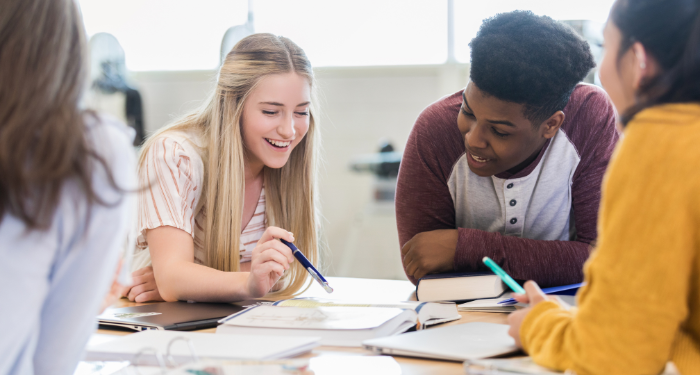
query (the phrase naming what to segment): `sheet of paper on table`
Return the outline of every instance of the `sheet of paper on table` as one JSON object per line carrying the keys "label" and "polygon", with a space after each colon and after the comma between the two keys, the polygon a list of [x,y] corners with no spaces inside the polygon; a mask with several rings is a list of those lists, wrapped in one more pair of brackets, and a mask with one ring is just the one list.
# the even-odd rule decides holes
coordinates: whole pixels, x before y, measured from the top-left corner
{"label": "sheet of paper on table", "polygon": [[[366,374],[401,375],[401,369],[399,365],[392,357],[382,356],[333,355],[322,355],[317,357],[271,361],[205,361],[184,365],[180,367],[167,370],[168,375],[190,375],[194,374],[205,375],[347,375]],[[128,366],[128,362],[81,362],[75,375],[131,375],[138,374],[149,375],[162,374],[160,367],[152,366]]]}
{"label": "sheet of paper on table", "polygon": [[400,375],[402,370],[399,365],[392,357],[380,356],[332,355],[324,355],[307,359],[289,360],[277,363],[267,362],[250,363],[222,362],[212,362],[188,365],[167,373],[173,375],[209,374],[214,375],[348,375],[367,374]]}
{"label": "sheet of paper on table", "polygon": [[507,305],[499,304],[499,302],[509,299],[511,295],[507,294],[501,297],[489,299],[481,299],[475,300],[458,305],[457,307],[459,311],[482,312],[507,313],[515,311],[519,308],[523,307],[519,305]]}

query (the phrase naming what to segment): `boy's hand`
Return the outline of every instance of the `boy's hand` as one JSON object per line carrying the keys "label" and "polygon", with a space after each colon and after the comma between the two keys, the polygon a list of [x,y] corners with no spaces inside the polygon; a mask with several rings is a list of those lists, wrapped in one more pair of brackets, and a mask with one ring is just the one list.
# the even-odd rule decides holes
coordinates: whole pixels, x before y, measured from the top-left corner
{"label": "boy's hand", "polygon": [[444,229],[418,233],[404,245],[401,251],[403,266],[409,276],[419,279],[428,274],[446,272],[454,270],[454,259],[458,237],[458,229]]}

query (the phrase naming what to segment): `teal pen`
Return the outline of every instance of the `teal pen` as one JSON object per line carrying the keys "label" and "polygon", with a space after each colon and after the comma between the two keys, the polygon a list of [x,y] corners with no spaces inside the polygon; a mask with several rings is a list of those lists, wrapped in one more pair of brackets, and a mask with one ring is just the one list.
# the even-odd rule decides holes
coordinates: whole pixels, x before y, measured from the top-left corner
{"label": "teal pen", "polygon": [[524,289],[501,268],[492,260],[488,257],[484,257],[483,262],[511,288],[515,293],[522,294],[526,293]]}

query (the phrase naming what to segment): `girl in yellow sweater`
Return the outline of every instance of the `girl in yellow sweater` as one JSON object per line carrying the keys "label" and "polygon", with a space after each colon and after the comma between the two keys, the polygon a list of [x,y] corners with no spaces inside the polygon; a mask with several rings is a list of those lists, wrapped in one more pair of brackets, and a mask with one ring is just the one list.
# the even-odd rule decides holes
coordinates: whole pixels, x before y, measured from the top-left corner
{"label": "girl in yellow sweater", "polygon": [[577,308],[571,308],[544,295],[534,282],[526,282],[527,295],[516,296],[522,302],[530,302],[530,307],[509,315],[510,333],[521,347],[539,364],[558,370],[571,370],[579,374],[659,374],[670,360],[682,374],[700,374],[700,0],[618,0],[613,6],[604,33],[606,49],[600,72],[601,80],[619,113],[624,135],[611,161],[604,181],[599,223],[598,244],[585,266],[585,285],[577,296]]}

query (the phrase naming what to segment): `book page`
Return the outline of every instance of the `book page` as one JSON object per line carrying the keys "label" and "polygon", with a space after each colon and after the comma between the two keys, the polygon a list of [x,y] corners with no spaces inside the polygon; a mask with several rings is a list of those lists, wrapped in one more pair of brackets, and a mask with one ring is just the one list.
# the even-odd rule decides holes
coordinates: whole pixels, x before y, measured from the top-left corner
{"label": "book page", "polygon": [[[223,324],[235,326],[290,329],[350,330],[376,328],[407,311],[395,308],[334,307],[324,307],[312,308],[290,307],[282,308],[268,305],[251,308],[227,321]],[[413,315],[414,322],[416,318],[415,312],[409,310]]]}
{"label": "book page", "polygon": [[496,298],[486,299],[480,299],[468,302],[458,305],[458,308],[462,309],[463,308],[474,308],[495,307],[501,307],[508,306],[516,304],[514,303],[509,305],[507,304],[499,304],[499,302],[504,301],[510,298],[510,294],[509,296]]}
{"label": "book page", "polygon": [[296,298],[294,299],[278,301],[273,304],[275,306],[308,308],[325,307],[365,307],[378,308],[376,307],[408,309],[418,312],[420,322],[426,324],[436,324],[461,319],[454,303],[408,301],[380,303],[372,303],[365,301],[340,301],[327,299],[311,298]]}
{"label": "book page", "polygon": [[410,309],[415,310],[422,302],[413,302],[407,301],[403,302],[371,303],[364,301],[341,301],[312,298],[296,298],[287,300],[280,301],[274,304],[276,306],[309,308],[322,307],[378,307],[391,308]]}

